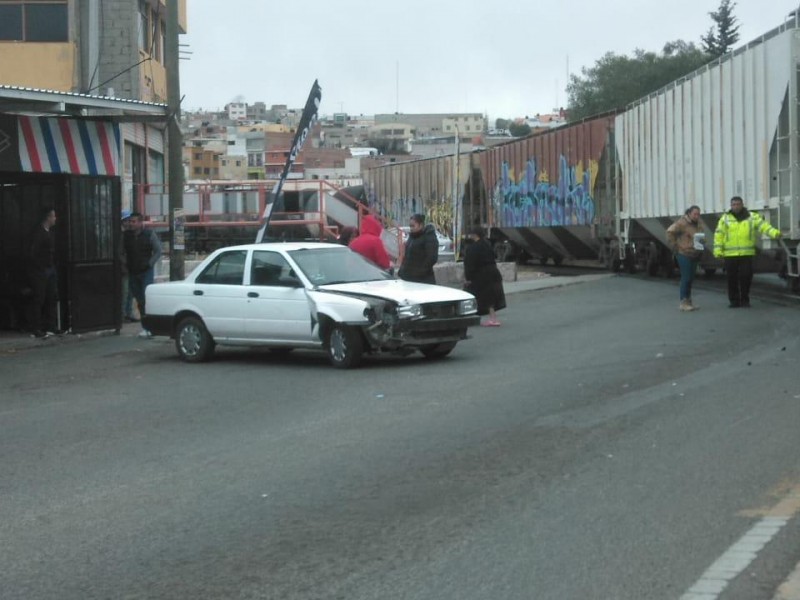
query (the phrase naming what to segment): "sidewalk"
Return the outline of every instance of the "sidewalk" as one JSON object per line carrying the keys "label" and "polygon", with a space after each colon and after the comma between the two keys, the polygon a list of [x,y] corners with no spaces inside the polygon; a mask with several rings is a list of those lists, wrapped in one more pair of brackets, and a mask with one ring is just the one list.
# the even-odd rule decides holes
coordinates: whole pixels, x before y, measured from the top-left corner
{"label": "sidewalk", "polygon": [[[20,352],[48,347],[70,345],[78,342],[94,340],[104,336],[117,335],[114,329],[76,334],[66,334],[53,336],[43,339],[32,338],[30,334],[13,331],[0,331],[0,358]],[[140,323],[124,323],[120,331],[120,335],[132,337],[136,336],[141,329]]]}

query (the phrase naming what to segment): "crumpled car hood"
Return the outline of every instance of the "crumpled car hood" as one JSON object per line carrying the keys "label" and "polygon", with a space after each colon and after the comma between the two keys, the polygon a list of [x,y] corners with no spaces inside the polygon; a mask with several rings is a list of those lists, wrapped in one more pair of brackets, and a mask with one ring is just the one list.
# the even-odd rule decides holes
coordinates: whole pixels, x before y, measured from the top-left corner
{"label": "crumpled car hood", "polygon": [[400,304],[419,304],[437,302],[450,302],[464,300],[471,298],[471,294],[458,289],[411,282],[400,280],[380,280],[354,283],[326,285],[318,287],[318,291],[328,291],[347,294],[364,295],[388,299]]}

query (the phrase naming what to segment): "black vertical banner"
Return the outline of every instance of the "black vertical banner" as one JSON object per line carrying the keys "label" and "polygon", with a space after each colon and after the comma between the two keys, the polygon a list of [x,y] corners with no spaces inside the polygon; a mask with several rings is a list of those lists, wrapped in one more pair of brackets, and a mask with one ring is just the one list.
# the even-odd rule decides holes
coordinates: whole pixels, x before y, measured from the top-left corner
{"label": "black vertical banner", "polygon": [[22,168],[19,155],[18,126],[17,117],[12,115],[0,114],[0,171],[13,172],[20,172]]}
{"label": "black vertical banner", "polygon": [[286,178],[314,124],[318,117],[318,111],[321,100],[321,88],[316,79],[313,84],[307,101],[297,128],[290,152],[278,182],[272,191],[268,200],[262,220],[262,224],[257,234],[256,243],[261,243],[268,225],[272,212],[275,212],[276,204],[281,196],[281,191]]}

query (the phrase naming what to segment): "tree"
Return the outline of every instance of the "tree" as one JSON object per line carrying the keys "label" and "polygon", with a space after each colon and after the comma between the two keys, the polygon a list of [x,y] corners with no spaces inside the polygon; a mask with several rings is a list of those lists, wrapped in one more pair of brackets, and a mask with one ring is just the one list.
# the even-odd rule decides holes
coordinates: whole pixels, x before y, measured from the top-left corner
{"label": "tree", "polygon": [[501,118],[497,118],[495,122],[495,128],[499,130],[503,130],[508,129],[509,125],[513,122],[509,120]]}
{"label": "tree", "polygon": [[515,137],[519,137],[527,135],[531,133],[531,127],[526,123],[520,123],[510,122],[507,128],[511,135]]}
{"label": "tree", "polygon": [[636,48],[632,57],[618,55],[611,52],[605,54],[590,68],[583,67],[581,75],[572,75],[567,89],[569,97],[568,116],[571,122],[597,114],[621,108],[655,91],[707,63],[710,57],[693,43],[679,40],[665,44],[662,53],[648,52]]}
{"label": "tree", "polygon": [[736,4],[730,0],[721,0],[718,10],[709,13],[714,23],[709,29],[707,33],[701,38],[702,42],[703,50],[713,58],[717,58],[730,51],[733,46],[739,39],[737,19],[732,12]]}

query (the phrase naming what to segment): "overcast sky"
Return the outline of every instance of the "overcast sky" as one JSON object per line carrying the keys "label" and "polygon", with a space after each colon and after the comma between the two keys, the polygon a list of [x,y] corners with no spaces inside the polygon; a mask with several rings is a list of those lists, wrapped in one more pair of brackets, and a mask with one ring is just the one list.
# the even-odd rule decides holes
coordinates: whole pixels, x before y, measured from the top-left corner
{"label": "overcast sky", "polygon": [[[636,48],[660,52],[666,42],[678,39],[697,42],[712,24],[708,12],[717,9],[720,0],[559,0],[544,3],[531,0],[246,0],[188,0],[188,32],[180,41],[193,53],[190,60],[181,62],[181,88],[184,110],[221,108],[231,100],[302,107],[315,78],[322,86],[321,114],[344,112],[352,115],[399,112],[410,113],[470,112],[488,113],[490,119],[518,117],[548,112],[567,103],[567,71],[579,74],[582,67],[590,67],[607,51],[628,55]],[[740,45],[778,26],[799,0],[739,0],[733,10],[740,23]]]}

